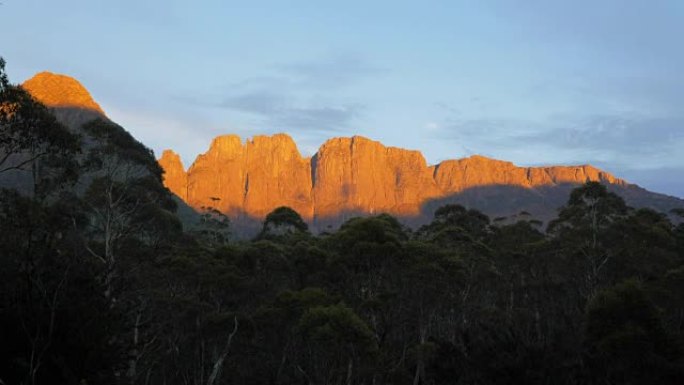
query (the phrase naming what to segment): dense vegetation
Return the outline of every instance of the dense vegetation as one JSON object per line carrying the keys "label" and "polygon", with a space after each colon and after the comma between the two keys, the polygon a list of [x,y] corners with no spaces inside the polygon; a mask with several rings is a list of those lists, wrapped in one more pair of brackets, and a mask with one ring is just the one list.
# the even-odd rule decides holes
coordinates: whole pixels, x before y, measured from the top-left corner
{"label": "dense vegetation", "polygon": [[184,229],[174,213],[175,203],[160,181],[161,172],[150,152],[119,127],[105,120],[93,121],[75,132],[60,125],[45,108],[7,80],[0,61],[0,178],[19,173],[30,189],[0,189],[0,384],[68,383],[77,384],[607,384],[678,384],[684,377],[684,225],[675,225],[662,213],[632,209],[597,182],[575,189],[557,219],[544,229],[534,220],[494,226],[483,213],[452,204],[438,209],[432,223],[413,232],[388,215],[351,219],[335,232],[313,235],[296,212],[281,207],[266,217],[262,232],[252,241],[234,241],[228,236],[229,222],[218,212],[209,209],[196,227]]}

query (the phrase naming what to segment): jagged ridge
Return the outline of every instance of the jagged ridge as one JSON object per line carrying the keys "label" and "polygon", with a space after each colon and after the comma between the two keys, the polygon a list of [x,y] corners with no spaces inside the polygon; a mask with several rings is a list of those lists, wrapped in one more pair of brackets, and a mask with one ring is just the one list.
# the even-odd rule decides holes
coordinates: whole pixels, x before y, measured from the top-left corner
{"label": "jagged ridge", "polygon": [[[647,191],[591,166],[517,167],[511,163],[479,156],[445,161],[429,167],[420,152],[385,146],[363,137],[333,138],[324,143],[312,158],[303,158],[292,139],[284,133],[272,136],[257,136],[243,143],[239,137],[231,135],[217,137],[205,154],[200,155],[186,172],[179,156],[168,149],[158,161],[165,171],[165,185],[196,210],[213,206],[237,219],[262,219],[268,212],[281,205],[292,207],[318,229],[334,226],[353,215],[387,212],[403,218],[408,224],[419,224],[430,219],[435,208],[444,203],[459,203],[480,209],[492,217],[528,211],[540,219],[546,220],[555,216],[557,207],[565,202],[571,188],[587,181],[602,181],[636,207],[651,207],[663,211],[684,206],[683,200]],[[35,98],[51,108],[60,121],[76,129],[84,123],[96,118],[107,118],[102,109],[78,81],[68,76],[42,72],[22,84]]]}
{"label": "jagged ridge", "polygon": [[334,138],[325,142],[312,158],[301,157],[294,140],[285,133],[272,136],[256,136],[243,144],[239,136],[231,135],[216,137],[207,152],[199,156],[186,172],[177,154],[170,150],[165,151],[159,161],[166,172],[165,185],[194,208],[214,207],[235,217],[245,216],[259,219],[278,206],[290,206],[311,223],[338,223],[353,214],[370,214],[384,212],[403,217],[419,217],[427,202],[447,198],[471,189],[499,186],[512,186],[528,189],[596,181],[618,186],[627,186],[626,182],[591,166],[518,167],[509,162],[478,156],[455,160],[448,160],[433,166],[428,166],[421,152],[385,146],[378,142],[359,136],[348,138]]}

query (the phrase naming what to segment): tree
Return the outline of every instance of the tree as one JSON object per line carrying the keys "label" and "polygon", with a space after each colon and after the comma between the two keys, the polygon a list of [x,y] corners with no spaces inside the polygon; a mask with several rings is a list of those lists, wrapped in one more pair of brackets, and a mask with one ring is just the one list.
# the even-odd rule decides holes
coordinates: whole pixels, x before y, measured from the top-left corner
{"label": "tree", "polygon": [[122,128],[106,120],[98,119],[85,124],[82,129],[89,137],[90,148],[84,161],[85,168],[88,172],[81,179],[87,186],[83,195],[83,214],[87,219],[87,229],[83,233],[83,247],[101,266],[98,276],[102,284],[102,294],[112,307],[126,315],[131,337],[125,344],[129,351],[127,377],[133,383],[140,372],[138,364],[144,343],[141,328],[149,308],[149,302],[139,282],[135,282],[135,278],[146,279],[136,273],[146,258],[153,258],[152,250],[159,252],[161,243],[174,241],[181,229],[179,221],[172,213],[177,207],[169,192],[161,182],[162,171],[152,155],[151,151],[138,142]]}
{"label": "tree", "polygon": [[298,233],[308,233],[308,226],[297,212],[288,207],[283,206],[275,209],[267,215],[264,221],[262,229],[257,238],[260,239],[276,239],[289,234]]}
{"label": "tree", "polygon": [[319,306],[311,308],[304,313],[297,324],[305,344],[303,365],[297,366],[302,376],[310,383],[328,384],[332,383],[352,385],[359,373],[363,371],[363,364],[368,365],[373,359],[377,349],[372,333],[364,322],[356,315],[352,309],[341,304],[327,306]]}
{"label": "tree", "polygon": [[433,245],[417,241],[407,242],[405,252],[401,258],[402,272],[400,297],[406,299],[407,317],[408,325],[404,325],[406,336],[413,340],[409,344],[415,366],[413,377],[413,385],[426,383],[428,375],[426,368],[435,354],[436,346],[433,342],[435,335],[433,330],[440,321],[451,331],[455,331],[463,318],[459,312],[463,311],[461,294],[463,289],[463,280],[462,260]]}
{"label": "tree", "polygon": [[378,344],[382,344],[384,338],[390,331],[390,325],[394,320],[396,308],[392,307],[396,294],[396,289],[401,272],[398,270],[403,244],[407,238],[403,228],[395,218],[385,214],[372,217],[351,219],[343,224],[338,232],[325,239],[322,247],[333,252],[329,259],[328,285],[332,286],[337,293],[344,293],[349,305],[355,308],[369,325]]}
{"label": "tree", "polygon": [[200,220],[194,231],[209,245],[215,247],[219,247],[228,244],[231,235],[230,228],[230,220],[227,215],[212,207],[202,207],[203,212],[200,216]]}
{"label": "tree", "polygon": [[[71,202],[59,200],[49,205],[32,197],[23,196],[16,191],[0,189],[0,263],[3,267],[0,274],[0,340],[4,341],[0,354],[0,379],[9,383],[35,384],[50,381],[73,383],[83,378],[98,382],[106,381],[120,362],[121,350],[111,334],[120,329],[120,315],[111,309],[100,293],[93,263],[80,252],[76,231],[72,226]],[[77,227],[83,223],[78,219]]]}
{"label": "tree", "polygon": [[586,317],[585,342],[587,348],[587,353],[592,371],[589,376],[596,383],[650,384],[654,383],[665,384],[677,384],[684,374],[683,367],[676,364],[681,354],[664,327],[658,310],[649,299],[646,292],[638,281],[630,280],[598,293],[587,306]]}
{"label": "tree", "polygon": [[254,318],[258,332],[256,338],[260,352],[267,353],[258,360],[264,367],[268,381],[277,384],[293,383],[302,376],[302,365],[306,365],[308,357],[306,357],[305,344],[298,327],[299,322],[303,315],[312,308],[330,306],[339,302],[339,298],[329,295],[324,289],[311,287],[299,291],[286,290],[278,294],[273,301],[262,306],[256,310]]}
{"label": "tree", "polygon": [[645,281],[655,279],[662,276],[669,270],[675,268],[680,261],[677,254],[677,241],[673,226],[666,215],[649,209],[638,209],[627,217],[613,224],[609,232],[608,253],[614,256],[607,264],[606,278],[616,283],[628,278],[637,278]]}
{"label": "tree", "polygon": [[90,150],[84,163],[90,174],[84,177],[90,179],[90,183],[84,194],[85,213],[89,218],[90,231],[86,235],[89,240],[85,246],[92,256],[104,264],[105,297],[112,298],[116,273],[118,266],[118,255],[127,239],[136,238],[140,241],[146,241],[142,234],[157,220],[166,220],[163,216],[149,215],[151,211],[159,209],[174,211],[176,206],[169,193],[160,182],[161,171],[151,156],[151,152],[135,141],[119,127],[103,120],[96,120],[83,127],[91,136],[95,144]]}
{"label": "tree", "polygon": [[629,209],[622,198],[611,192],[603,185],[597,182],[589,182],[584,185],[573,190],[566,206],[560,209],[558,218],[551,222],[547,230],[555,239],[568,257],[568,269],[575,272],[581,294],[585,298],[591,298],[602,283],[602,275],[608,263],[615,255],[610,252],[611,229],[614,224],[627,216]]}
{"label": "tree", "polygon": [[[79,138],[59,123],[46,107],[37,101],[21,87],[9,83],[4,69],[5,63],[0,57],[0,175],[14,171],[20,173],[18,184],[30,184],[22,187],[30,194],[43,197],[54,190],[56,186],[64,182],[73,181],[76,174],[76,162],[74,156],[79,150],[80,143]],[[21,183],[21,178],[30,181]]]}

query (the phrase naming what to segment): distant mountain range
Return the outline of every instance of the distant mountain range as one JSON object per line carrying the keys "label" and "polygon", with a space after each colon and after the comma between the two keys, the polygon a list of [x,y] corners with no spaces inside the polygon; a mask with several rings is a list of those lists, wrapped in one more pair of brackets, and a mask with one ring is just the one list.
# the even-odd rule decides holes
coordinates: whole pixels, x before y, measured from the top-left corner
{"label": "distant mountain range", "polygon": [[[509,162],[478,156],[446,161],[429,166],[420,152],[385,146],[379,142],[358,136],[327,140],[312,157],[303,157],[291,137],[283,133],[271,136],[257,136],[245,141],[234,135],[219,136],[213,140],[208,151],[198,156],[187,171],[176,152],[165,150],[158,162],[165,171],[164,184],[184,202],[197,211],[212,207],[229,215],[238,227],[253,228],[271,211],[280,206],[288,206],[294,209],[317,231],[334,228],[350,217],[383,213],[395,215],[413,227],[429,221],[435,209],[447,203],[457,203],[483,211],[496,221],[503,222],[534,218],[546,222],[555,216],[558,208],[565,203],[572,189],[588,181],[599,181],[621,196],[633,207],[647,207],[668,213],[672,208],[684,208],[684,200],[648,191],[589,165],[537,167],[518,167]],[[67,76],[43,72],[22,84],[35,98],[52,108],[59,119],[77,131],[82,123],[97,117],[106,118],[104,112],[79,82]]]}

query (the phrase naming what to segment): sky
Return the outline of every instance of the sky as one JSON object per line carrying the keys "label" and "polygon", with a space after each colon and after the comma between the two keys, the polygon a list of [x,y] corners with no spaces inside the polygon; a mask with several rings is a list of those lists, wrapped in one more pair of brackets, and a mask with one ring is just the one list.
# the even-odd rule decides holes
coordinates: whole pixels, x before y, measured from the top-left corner
{"label": "sky", "polygon": [[684,198],[684,0],[571,0],[331,1],[21,0],[0,0],[0,56],[4,56],[11,81],[21,82],[44,70],[71,75],[85,85],[106,113],[159,155],[163,149],[174,148],[188,167],[197,155],[206,151],[213,137],[223,134],[238,134],[244,138],[285,131],[295,139],[303,155],[311,155],[329,137],[362,135],[389,145],[422,151],[429,163],[479,154],[528,166],[559,164],[591,164],[654,191]]}

